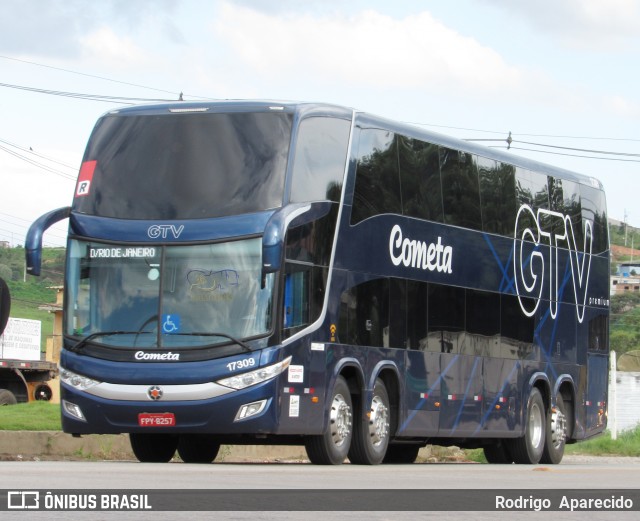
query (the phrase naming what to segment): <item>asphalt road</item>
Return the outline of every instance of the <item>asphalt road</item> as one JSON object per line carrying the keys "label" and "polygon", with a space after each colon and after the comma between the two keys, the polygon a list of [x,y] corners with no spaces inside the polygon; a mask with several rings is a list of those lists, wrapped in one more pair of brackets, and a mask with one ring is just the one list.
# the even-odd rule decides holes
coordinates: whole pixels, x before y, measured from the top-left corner
{"label": "asphalt road", "polygon": [[[640,518],[640,458],[579,458],[573,457],[556,466],[534,465],[439,464],[383,465],[370,467],[345,464],[337,467],[314,466],[307,463],[222,463],[207,465],[190,465],[182,463],[155,464],[109,461],[84,462],[72,461],[14,461],[0,462],[0,490],[54,490],[65,489],[76,494],[88,491],[182,490],[176,495],[184,504],[174,512],[96,512],[8,511],[1,514],[2,520],[63,519],[67,520],[84,519],[181,519],[208,518],[236,520],[263,519],[365,519],[369,520],[404,519],[529,519],[534,517],[560,515],[562,519],[608,519],[623,520]],[[638,498],[635,511],[547,512],[501,512],[491,511],[446,513],[423,510],[415,512],[369,511],[365,508],[352,512],[287,512],[288,508],[295,509],[295,501],[315,493],[321,502],[311,503],[321,509],[335,501],[343,506],[349,497],[359,509],[368,497],[375,506],[376,501],[384,501],[384,510],[392,508],[405,509],[412,499],[402,493],[405,489],[422,489],[416,493],[447,502],[454,509],[473,497],[490,497],[516,489],[524,491],[524,497],[545,497],[546,491],[565,491],[590,489],[589,494],[597,495],[597,490],[628,489]],[[262,489],[276,489],[279,503],[267,503],[263,511],[235,511],[188,513],[189,504],[184,491],[192,490],[226,490],[219,498],[241,504],[254,504]],[[332,488],[335,492],[321,492]],[[356,490],[345,493],[341,490]]]}

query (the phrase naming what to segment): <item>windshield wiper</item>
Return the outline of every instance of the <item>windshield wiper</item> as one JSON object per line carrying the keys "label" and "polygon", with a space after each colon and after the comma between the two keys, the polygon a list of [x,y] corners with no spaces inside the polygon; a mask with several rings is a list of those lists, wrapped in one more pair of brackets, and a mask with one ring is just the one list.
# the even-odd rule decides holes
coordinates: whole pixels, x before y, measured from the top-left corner
{"label": "windshield wiper", "polygon": [[[197,336],[217,336],[229,339],[230,340],[238,345],[248,352],[253,352],[250,346],[243,341],[225,333],[215,332],[193,332],[189,333],[178,333],[178,335]],[[206,347],[211,347],[209,346],[203,346]]]}
{"label": "windshield wiper", "polygon": [[[149,331],[105,331],[91,334],[84,337],[72,346],[66,348],[69,350],[75,352],[79,352],[88,343],[97,337],[117,335],[135,335],[146,334],[153,333]],[[213,332],[194,332],[190,333],[173,333],[172,336],[216,336],[228,339],[242,348],[245,352],[253,352],[250,346],[241,340],[225,333]],[[213,347],[218,344],[209,344],[211,345],[197,346],[196,349],[201,349]]]}
{"label": "windshield wiper", "polygon": [[71,351],[78,352],[89,342],[98,337],[104,336],[121,335],[132,335],[144,333],[149,333],[147,332],[142,332],[120,331],[104,331],[90,334],[80,339],[77,343],[70,347],[66,348]]}

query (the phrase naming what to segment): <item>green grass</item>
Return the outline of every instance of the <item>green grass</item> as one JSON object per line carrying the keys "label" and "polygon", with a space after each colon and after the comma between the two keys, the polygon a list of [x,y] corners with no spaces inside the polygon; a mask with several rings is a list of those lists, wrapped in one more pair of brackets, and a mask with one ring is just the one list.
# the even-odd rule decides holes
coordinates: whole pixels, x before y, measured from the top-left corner
{"label": "green grass", "polygon": [[[617,456],[632,457],[640,457],[640,425],[634,429],[626,430],[621,433],[618,433],[617,440],[612,440],[609,430],[602,435],[586,441],[565,446],[565,455]],[[482,449],[464,450],[467,460],[482,463],[487,462]]]}
{"label": "green grass", "polygon": [[612,440],[609,430],[601,436],[584,442],[566,446],[565,454],[573,454],[603,456],[640,456],[640,426],[618,433],[617,440]]}
{"label": "green grass", "polygon": [[60,405],[39,401],[26,403],[0,407],[0,430],[15,431],[23,430],[28,431],[57,431],[61,430],[61,420]]}

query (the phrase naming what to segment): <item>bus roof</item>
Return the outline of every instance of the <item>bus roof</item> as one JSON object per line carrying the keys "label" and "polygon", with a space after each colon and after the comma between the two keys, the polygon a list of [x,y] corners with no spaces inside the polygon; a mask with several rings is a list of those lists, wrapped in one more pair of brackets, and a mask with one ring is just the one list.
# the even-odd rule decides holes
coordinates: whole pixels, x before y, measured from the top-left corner
{"label": "bus roof", "polygon": [[206,112],[231,112],[282,111],[292,113],[298,117],[317,116],[337,117],[343,119],[355,119],[355,125],[366,128],[382,128],[410,137],[484,157],[571,181],[602,190],[602,184],[598,179],[531,159],[469,141],[456,138],[428,130],[414,124],[396,121],[347,107],[326,103],[272,100],[219,100],[217,101],[190,102],[180,101],[157,104],[138,105],[109,111],[105,115],[133,116]]}

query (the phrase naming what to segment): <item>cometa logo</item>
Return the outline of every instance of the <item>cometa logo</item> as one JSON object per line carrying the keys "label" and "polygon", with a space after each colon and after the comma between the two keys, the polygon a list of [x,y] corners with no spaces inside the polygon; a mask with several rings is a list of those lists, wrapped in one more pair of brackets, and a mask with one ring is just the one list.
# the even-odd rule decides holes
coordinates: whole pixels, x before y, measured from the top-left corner
{"label": "cometa logo", "polygon": [[162,353],[152,353],[141,351],[137,351],[134,356],[135,360],[152,361],[179,361],[180,357],[179,353],[166,352]]}
{"label": "cometa logo", "polygon": [[418,268],[423,270],[443,272],[448,274],[452,274],[452,266],[453,248],[450,246],[443,246],[441,237],[437,237],[437,242],[433,243],[428,243],[421,241],[404,237],[402,229],[399,225],[395,225],[391,231],[389,241],[389,251],[392,262],[396,266],[402,265],[406,267]]}

